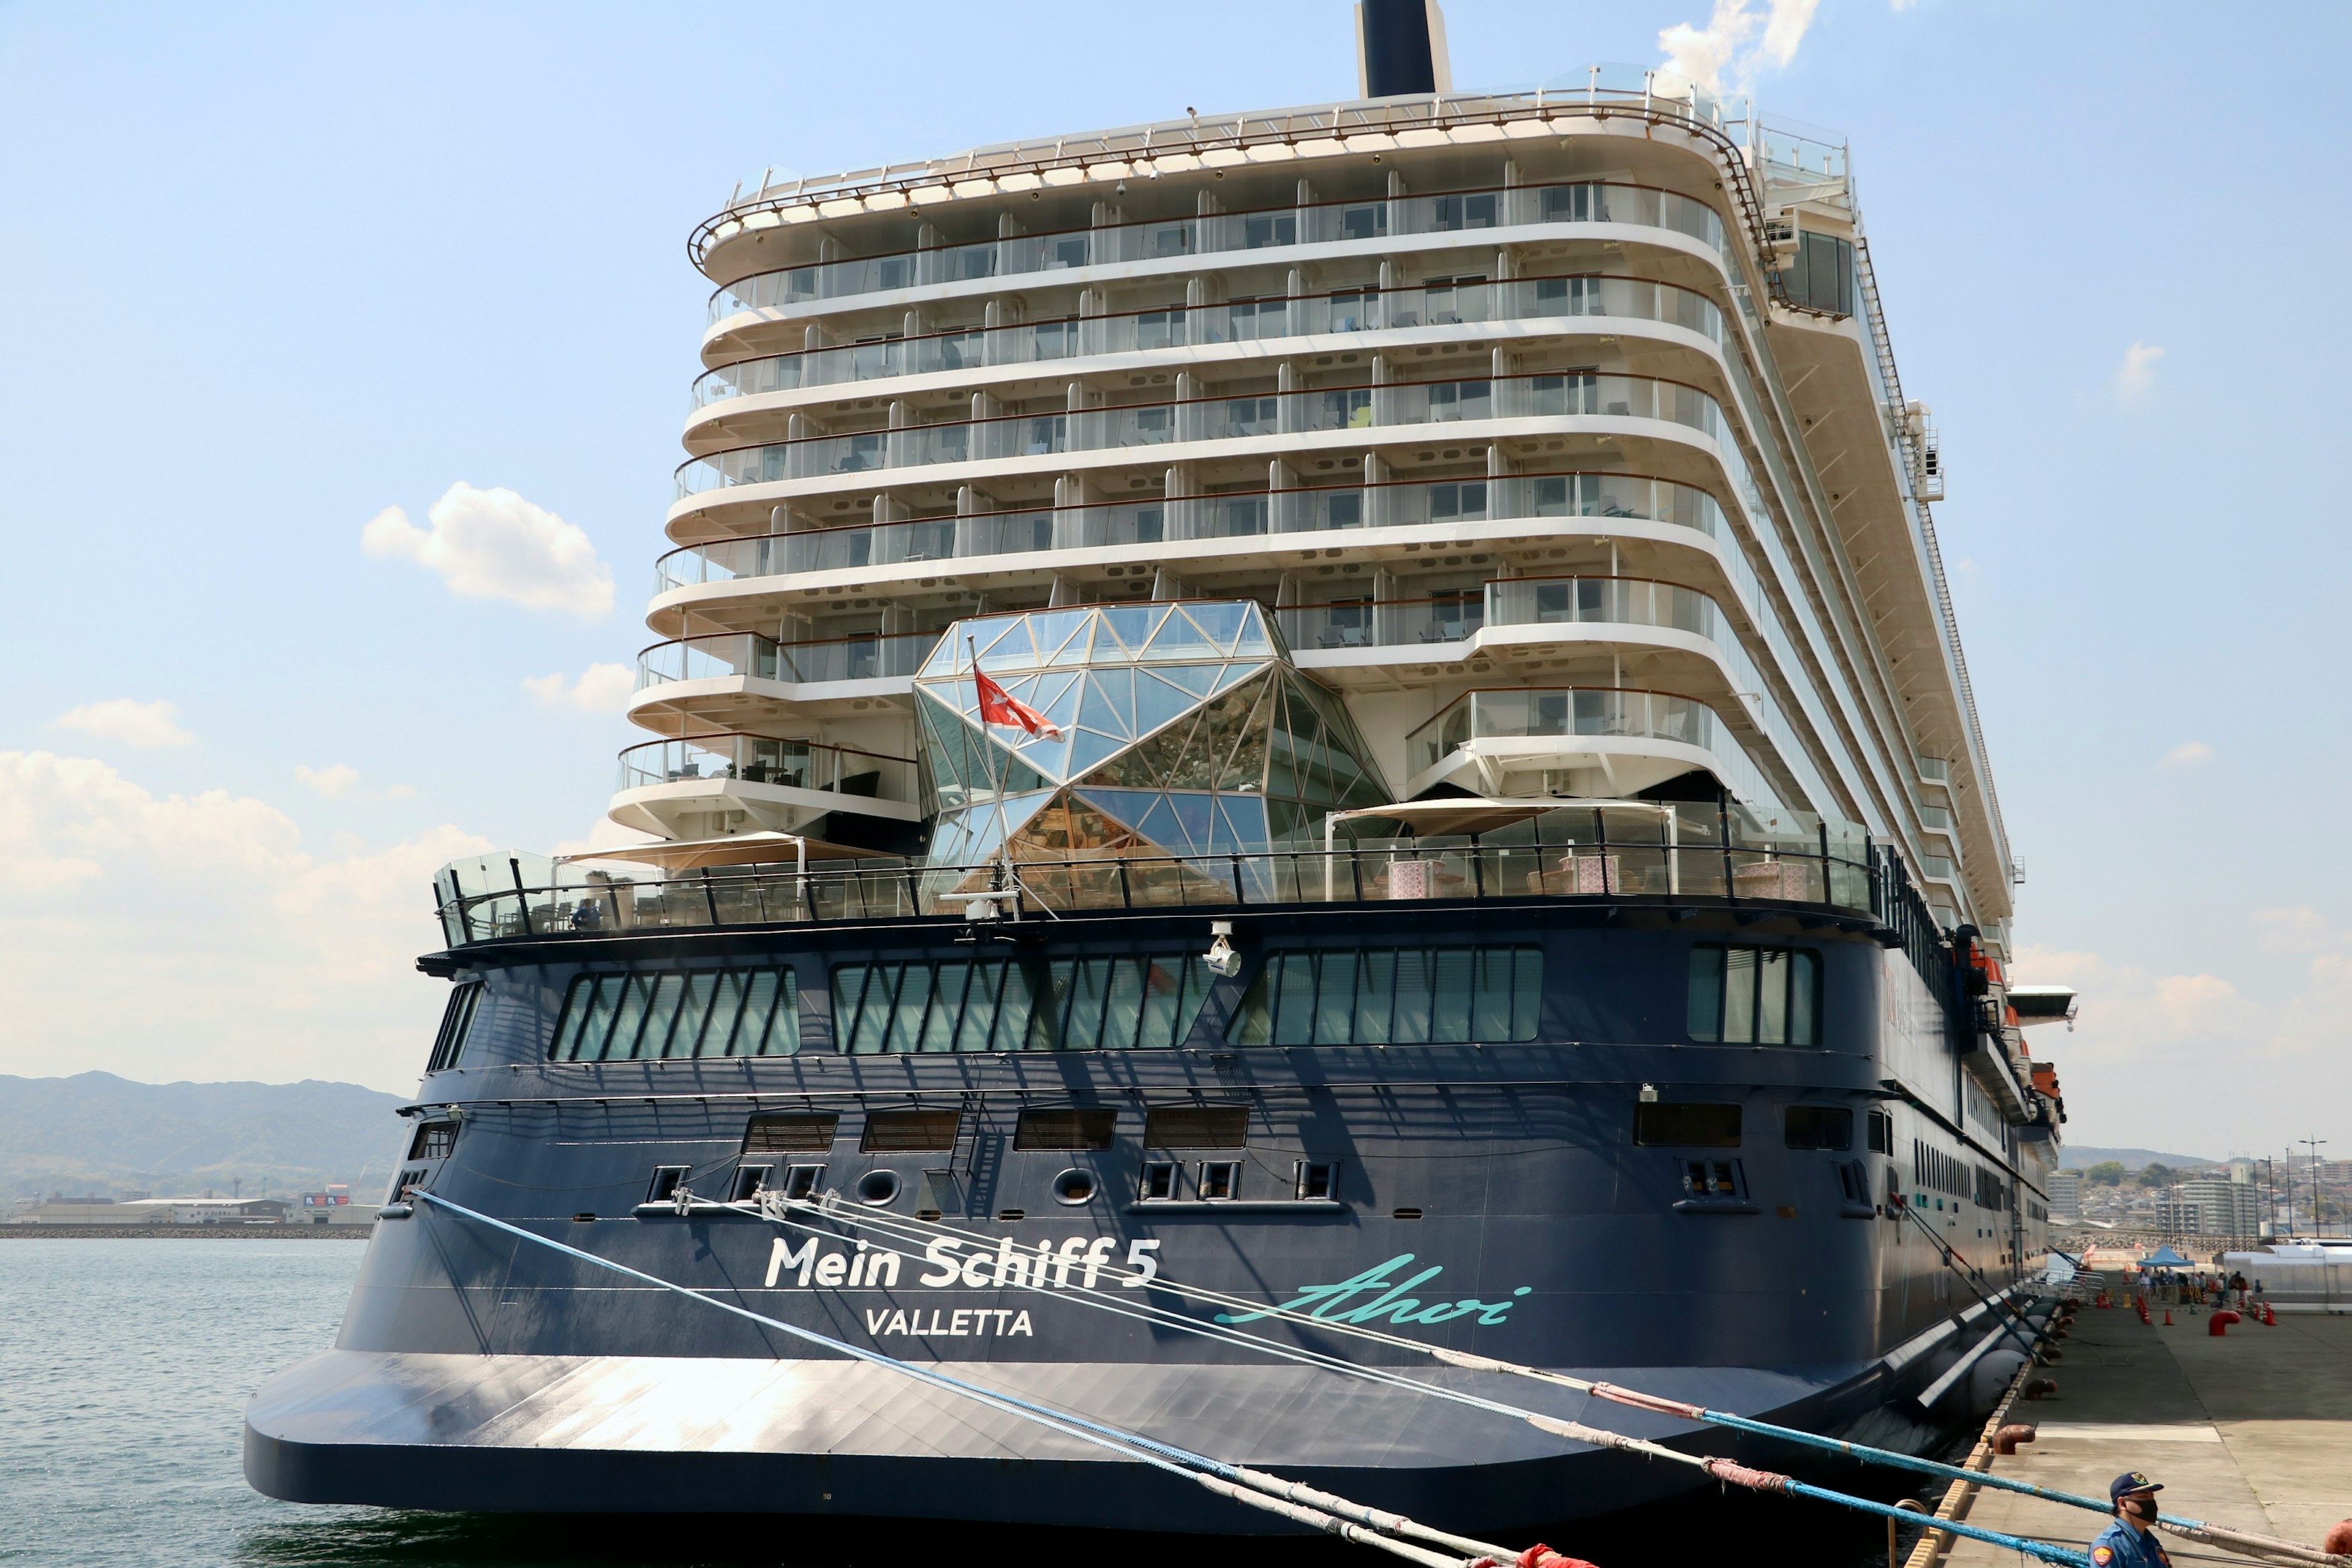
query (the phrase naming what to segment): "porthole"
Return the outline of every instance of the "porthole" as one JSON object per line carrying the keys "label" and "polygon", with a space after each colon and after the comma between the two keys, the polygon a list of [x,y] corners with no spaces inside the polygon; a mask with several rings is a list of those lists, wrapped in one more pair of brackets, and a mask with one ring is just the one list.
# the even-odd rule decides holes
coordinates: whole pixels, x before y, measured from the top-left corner
{"label": "porthole", "polygon": [[1069,1168],[1061,1172],[1053,1180],[1052,1190],[1056,1201],[1066,1205],[1078,1205],[1090,1202],[1095,1195],[1097,1184],[1093,1174],[1084,1169]]}
{"label": "porthole", "polygon": [[895,1199],[900,1189],[900,1180],[897,1173],[885,1169],[875,1169],[865,1173],[856,1184],[856,1191],[860,1202],[877,1206],[887,1205]]}

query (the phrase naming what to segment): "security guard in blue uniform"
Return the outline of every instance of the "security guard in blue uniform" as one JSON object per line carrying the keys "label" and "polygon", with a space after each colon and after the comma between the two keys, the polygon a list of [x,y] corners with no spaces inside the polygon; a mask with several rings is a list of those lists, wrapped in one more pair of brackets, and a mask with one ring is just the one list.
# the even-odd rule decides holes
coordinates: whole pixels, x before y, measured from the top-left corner
{"label": "security guard in blue uniform", "polygon": [[2170,1568],[2170,1560],[2153,1528],[2159,1511],[2155,1494],[2163,1489],[2144,1473],[2137,1471],[2119,1476],[2111,1483],[2110,1494],[2116,1518],[2092,1543],[2090,1557],[2094,1568]]}

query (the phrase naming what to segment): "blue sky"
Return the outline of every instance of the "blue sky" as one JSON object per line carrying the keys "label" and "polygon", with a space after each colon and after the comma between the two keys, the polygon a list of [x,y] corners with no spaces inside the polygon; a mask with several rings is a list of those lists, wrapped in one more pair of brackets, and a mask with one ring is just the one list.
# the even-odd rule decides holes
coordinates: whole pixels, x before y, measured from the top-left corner
{"label": "blue sky", "polygon": [[[406,965],[430,941],[425,877],[462,847],[580,840],[598,817],[627,727],[583,673],[634,655],[705,297],[682,242],[740,176],[773,163],[815,173],[1032,134],[1353,95],[1352,22],[1344,0],[1203,4],[1182,16],[1095,5],[567,6],[0,6],[0,518],[18,567],[0,625],[0,842],[21,890],[4,915],[0,1071],[413,1082],[437,999]],[[1679,25],[1768,112],[1847,133],[1907,391],[1936,407],[1952,480],[1938,518],[2011,839],[2024,861],[2021,975],[2084,988],[2082,1028],[2034,1045],[2062,1062],[2077,1142],[2223,1152],[2321,1134],[2352,1087],[2352,863],[2332,800],[2343,777],[2344,510],[2325,467],[2347,332],[2324,268],[2344,253],[2346,123],[2333,109],[2352,12],[2317,5],[2235,26],[2209,7],[1866,0],[1454,4],[1447,11],[1457,84],[1515,82],[1602,60],[1657,63]],[[415,531],[456,483],[520,497],[481,502],[575,553],[542,605],[460,595],[376,517],[397,506]]]}

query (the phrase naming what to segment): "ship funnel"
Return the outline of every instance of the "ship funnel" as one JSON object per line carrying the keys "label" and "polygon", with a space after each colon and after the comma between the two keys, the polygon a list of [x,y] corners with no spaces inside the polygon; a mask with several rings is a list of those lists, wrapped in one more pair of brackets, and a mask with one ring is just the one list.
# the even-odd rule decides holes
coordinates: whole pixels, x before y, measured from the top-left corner
{"label": "ship funnel", "polygon": [[1443,14],[1436,0],[1357,0],[1357,16],[1360,96],[1371,99],[1452,90]]}

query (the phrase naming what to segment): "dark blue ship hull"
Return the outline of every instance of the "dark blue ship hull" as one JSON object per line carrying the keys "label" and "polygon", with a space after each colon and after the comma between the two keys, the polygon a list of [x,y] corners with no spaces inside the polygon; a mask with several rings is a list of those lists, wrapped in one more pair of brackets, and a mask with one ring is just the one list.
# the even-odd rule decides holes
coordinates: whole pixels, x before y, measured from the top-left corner
{"label": "dark blue ship hull", "polygon": [[[1591,1376],[1776,1421],[1916,1447],[1933,1426],[1916,1396],[1987,1330],[1978,1293],[1918,1231],[1923,1218],[1997,1289],[2039,1248],[2004,1133],[1972,1106],[1941,1003],[1865,921],[1836,914],[1595,901],[1237,911],[1234,936],[1253,967],[1214,984],[1181,1042],[1164,1049],[849,1054],[834,1047],[845,965],[1202,950],[1208,922],[1197,914],[1034,921],[976,944],[961,922],[913,921],[703,933],[547,937],[465,948],[427,966],[481,988],[457,1064],[427,1076],[402,1184],[763,1315],[1454,1528],[1496,1532],[1618,1510],[1691,1486],[1693,1471],[1569,1444],[1514,1419],[1282,1361],[1091,1308],[1071,1291],[1086,1263],[1148,1257],[1165,1278],[1465,1352]],[[278,1498],[448,1510],[877,1516],[1237,1533],[1276,1527],[1160,1472],[420,1203],[377,1226],[336,1347],[273,1379],[248,1408],[245,1466],[253,1486]],[[1433,942],[1512,943],[1542,951],[1541,1017],[1529,1040],[1248,1047],[1237,1017],[1259,953]],[[796,977],[797,1055],[551,1062],[584,973],[689,970],[788,964]],[[791,1165],[819,1166],[813,1190],[849,1194],[875,1170],[897,1177],[886,1212],[988,1238],[864,1274],[855,1224],[814,1231],[647,1202],[679,1166],[695,1193],[724,1199],[755,1160],[780,1184]],[[1811,1045],[1694,1039],[1693,949],[1728,942],[1817,954],[1821,988]],[[1789,1469],[1795,1456],[1528,1381],[1441,1367],[1407,1352],[1273,1318],[1250,1331],[1617,1430]],[[1147,1147],[1146,1115],[1172,1107],[1244,1109],[1246,1141],[1213,1151],[1237,1184],[1226,1199],[1146,1196],[1154,1161],[1205,1184],[1202,1152]],[[1099,1149],[1018,1147],[1022,1112],[1080,1107],[1108,1113]],[[1738,1106],[1732,1143],[1662,1144],[1643,1104]],[[911,1109],[956,1112],[947,1148],[864,1151],[869,1121]],[[747,1149],[752,1116],[838,1117],[822,1147],[773,1153]],[[1028,1289],[1000,1283],[1002,1240],[1060,1263]],[[1852,1112],[1847,1147],[1822,1146],[1820,1110]]]}

